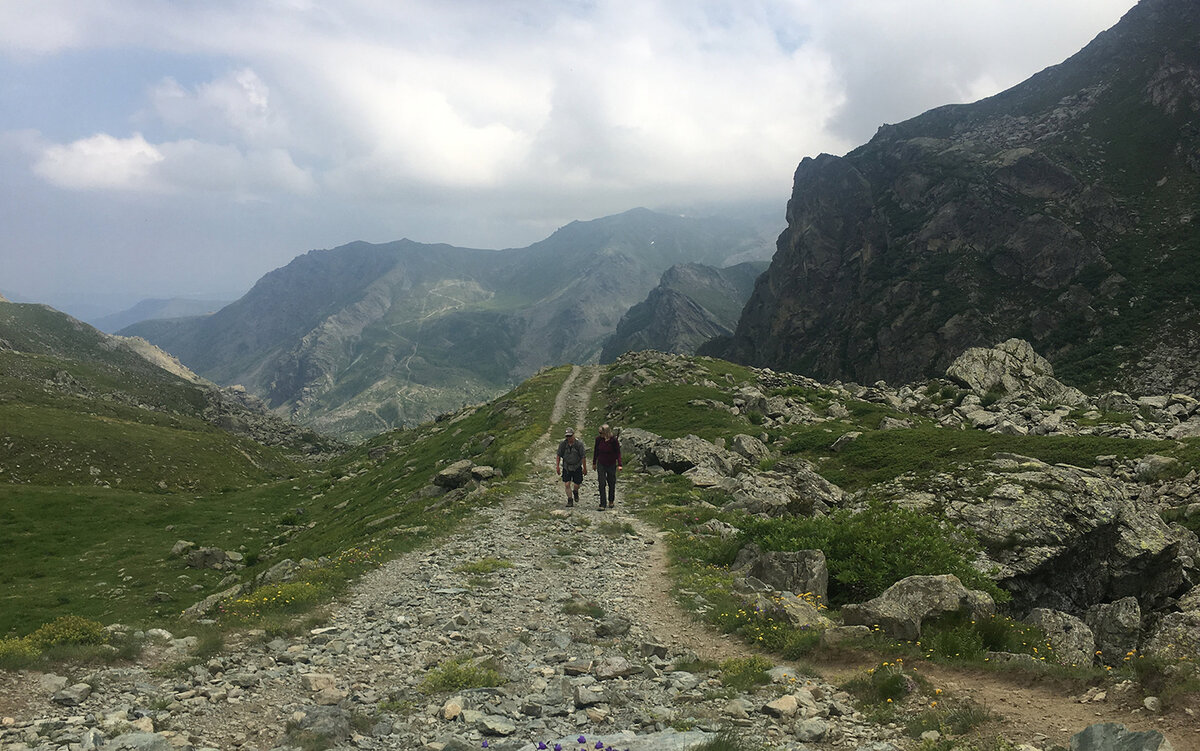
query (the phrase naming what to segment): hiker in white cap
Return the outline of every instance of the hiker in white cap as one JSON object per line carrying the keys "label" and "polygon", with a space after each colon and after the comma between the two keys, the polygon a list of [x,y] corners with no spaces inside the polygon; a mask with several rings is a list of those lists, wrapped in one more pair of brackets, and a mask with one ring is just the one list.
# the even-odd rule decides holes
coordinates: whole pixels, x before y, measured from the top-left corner
{"label": "hiker in white cap", "polygon": [[556,456],[556,474],[560,474],[566,494],[568,507],[573,506],[579,497],[579,489],[587,470],[587,462],[586,449],[581,441],[576,440],[573,429],[568,427],[565,431],[565,438],[559,445]]}

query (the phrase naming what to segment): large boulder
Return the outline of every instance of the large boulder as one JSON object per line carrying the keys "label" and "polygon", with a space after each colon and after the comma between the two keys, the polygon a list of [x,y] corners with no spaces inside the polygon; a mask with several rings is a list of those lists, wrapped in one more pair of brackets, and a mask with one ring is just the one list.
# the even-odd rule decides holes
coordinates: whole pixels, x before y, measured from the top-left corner
{"label": "large boulder", "polygon": [[694,435],[689,435],[679,439],[661,439],[649,448],[645,462],[652,465],[656,464],[674,473],[681,474],[695,468],[704,468],[725,476],[734,476],[745,464],[745,458]]}
{"label": "large boulder", "polygon": [[755,544],[750,542],[740,550],[731,569],[734,573],[743,576],[752,576],[778,591],[800,595],[809,594],[819,603],[827,602],[828,572],[824,553],[819,550],[779,551],[764,551]]}
{"label": "large boulder", "polygon": [[1100,603],[1089,608],[1086,613],[1084,619],[1094,634],[1095,646],[1100,662],[1112,666],[1120,665],[1127,654],[1137,649],[1141,628],[1142,614],[1137,598],[1129,596],[1110,603]]}
{"label": "large boulder", "polygon": [[1030,624],[1040,629],[1044,634],[1053,651],[1054,658],[1060,664],[1074,666],[1089,666],[1094,662],[1095,640],[1092,631],[1084,621],[1069,614],[1046,608],[1035,608],[1025,620]]}
{"label": "large boulder", "polygon": [[1045,607],[1081,615],[1092,605],[1131,596],[1137,597],[1143,610],[1153,610],[1185,592],[1200,575],[1197,565],[1200,549],[1195,535],[1180,526],[1168,526],[1153,509],[1139,506],[1127,497],[1123,483],[1098,473],[1066,465],[1050,465],[1025,457],[1001,456],[984,466],[977,482],[950,487],[944,506],[947,519],[973,532],[997,568],[993,575],[1001,586],[1012,592],[1017,610]]}
{"label": "large boulder", "polygon": [[1008,394],[1027,392],[1052,403],[1076,406],[1086,403],[1086,396],[1076,389],[1064,385],[1053,377],[1053,369],[1049,361],[1037,354],[1028,342],[1014,338],[1001,343],[992,348],[975,347],[968,349],[947,368],[946,376],[978,395],[999,391]]}
{"label": "large boulder", "polygon": [[1192,611],[1169,613],[1161,618],[1143,647],[1143,653],[1156,657],[1168,662],[1175,662],[1183,660],[1194,662],[1200,661],[1200,611]]}
{"label": "large boulder", "polygon": [[434,485],[446,488],[461,488],[472,481],[472,461],[465,459],[453,463],[437,473],[433,480]]}
{"label": "large boulder", "polygon": [[771,471],[744,473],[735,478],[729,489],[732,501],[727,505],[727,509],[740,509],[752,514],[773,517],[823,515],[845,503],[846,495],[843,490],[819,475],[810,463],[798,456],[788,456],[780,460]]}
{"label": "large boulder", "polygon": [[229,563],[229,558],[226,552],[220,548],[210,547],[205,547],[188,552],[186,559],[187,567],[201,569],[224,569]]}
{"label": "large boulder", "polygon": [[1123,725],[1115,723],[1103,723],[1090,726],[1070,738],[1070,751],[1172,751],[1172,747],[1160,731],[1144,731],[1140,732],[1130,731]]}
{"label": "large boulder", "polygon": [[926,621],[947,615],[959,615],[977,619],[989,617],[996,611],[990,596],[983,592],[967,589],[956,576],[950,575],[908,577],[894,584],[877,597],[865,603],[844,606],[841,612],[845,625],[877,626],[894,638],[913,641],[920,637],[922,626]]}

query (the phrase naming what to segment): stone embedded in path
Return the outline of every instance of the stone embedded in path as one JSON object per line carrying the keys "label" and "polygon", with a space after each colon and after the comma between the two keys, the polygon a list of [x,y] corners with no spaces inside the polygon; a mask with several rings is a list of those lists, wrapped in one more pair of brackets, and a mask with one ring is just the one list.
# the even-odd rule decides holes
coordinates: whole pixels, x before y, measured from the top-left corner
{"label": "stone embedded in path", "polygon": [[91,686],[85,683],[79,683],[64,688],[56,692],[52,698],[54,702],[63,706],[73,707],[81,704],[91,695],[92,691]]}
{"label": "stone embedded in path", "polygon": [[1124,725],[1116,723],[1102,723],[1089,726],[1070,738],[1070,751],[1172,751],[1172,746],[1162,733],[1155,731],[1136,732],[1127,730]]}

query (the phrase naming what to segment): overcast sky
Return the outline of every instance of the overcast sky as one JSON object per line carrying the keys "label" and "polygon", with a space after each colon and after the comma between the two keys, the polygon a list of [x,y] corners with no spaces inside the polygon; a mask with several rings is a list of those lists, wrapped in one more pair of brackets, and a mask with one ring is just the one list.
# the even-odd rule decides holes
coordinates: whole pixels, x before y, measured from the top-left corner
{"label": "overcast sky", "polygon": [[974,100],[998,92],[1071,55],[1133,7],[1131,0],[235,0],[0,0],[0,290],[82,314],[86,302],[125,307],[146,296],[237,297],[266,272],[313,248],[401,239],[490,248],[526,246],[570,221],[613,214],[633,207],[696,206],[759,200],[778,206],[780,225],[798,160],[823,152],[841,154],[869,139],[880,124],[898,122],[937,105]]}

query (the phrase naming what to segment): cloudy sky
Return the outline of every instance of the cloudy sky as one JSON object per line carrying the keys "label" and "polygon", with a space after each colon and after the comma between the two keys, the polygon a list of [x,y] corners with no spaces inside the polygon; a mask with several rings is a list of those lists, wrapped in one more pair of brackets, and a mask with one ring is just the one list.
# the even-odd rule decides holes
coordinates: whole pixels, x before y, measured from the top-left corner
{"label": "cloudy sky", "polygon": [[636,207],[713,206],[729,201],[777,204],[781,225],[792,173],[801,158],[823,152],[841,154],[870,138],[880,124],[901,121],[934,106],[986,97],[1066,58],[1120,18],[1134,0],[257,0],[0,0],[0,291],[85,315],[100,305],[121,309],[144,297],[236,298],[263,274],[305,251],[360,240],[384,242],[401,238],[489,248],[525,246],[573,219],[590,219]]}

